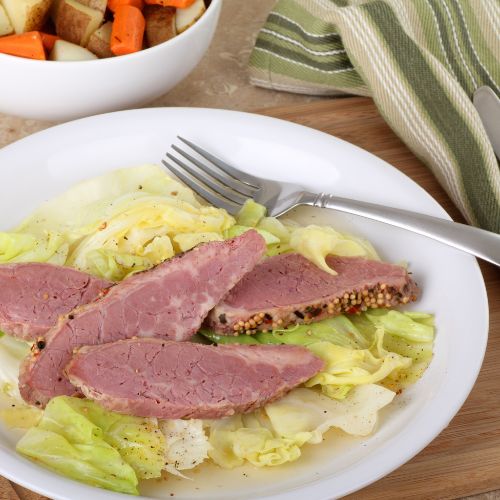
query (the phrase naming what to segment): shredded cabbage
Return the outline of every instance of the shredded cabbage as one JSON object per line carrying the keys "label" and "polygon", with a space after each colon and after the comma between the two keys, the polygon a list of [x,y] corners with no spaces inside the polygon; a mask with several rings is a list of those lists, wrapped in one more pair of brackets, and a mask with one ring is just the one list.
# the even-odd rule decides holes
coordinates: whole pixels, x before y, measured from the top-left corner
{"label": "shredded cabbage", "polygon": [[0,233],[0,262],[40,261],[67,265],[115,281],[123,279],[133,273],[147,269],[171,257],[176,253],[185,251],[202,242],[223,239],[225,231],[234,225],[234,219],[224,210],[200,204],[191,190],[167,175],[163,169],[153,164],[114,171],[80,183],[44,204],[11,233]]}
{"label": "shredded cabbage", "polygon": [[50,262],[61,265],[67,265],[110,280],[119,281],[136,272],[146,270],[201,243],[235,237],[254,227],[266,240],[268,257],[295,250],[327,272],[335,274],[326,264],[325,257],[329,254],[378,258],[374,249],[367,241],[339,233],[329,227],[311,226],[301,227],[290,221],[284,223],[272,217],[266,217],[266,208],[252,200],[247,200],[235,219],[224,210],[200,204],[191,190],[168,175],[163,168],[156,165],[145,165],[113,171],[80,183],[42,205],[18,227],[10,232],[0,233],[0,262]]}
{"label": "shredded cabbage", "polygon": [[36,235],[44,234],[48,230],[53,230],[77,239],[80,237],[80,233],[73,234],[74,229],[95,225],[99,226],[101,221],[105,221],[116,212],[117,204],[122,209],[132,201],[142,196],[156,196],[169,199],[183,201],[197,208],[201,206],[190,189],[172,178],[159,165],[147,165],[139,166],[115,170],[78,183],[60,195],[43,204],[17,228],[16,232],[24,232]]}
{"label": "shredded cabbage", "polygon": [[256,227],[260,221],[266,214],[266,208],[262,205],[257,203],[251,199],[248,199],[240,210],[236,217],[237,224],[242,225],[240,226]]}
{"label": "shredded cabbage", "polygon": [[[319,342],[309,345],[309,349],[326,362],[326,368],[305,383],[306,388],[320,385],[324,394],[335,398],[344,397],[348,387],[380,382],[396,371],[409,368],[413,361],[393,352],[386,351],[382,346],[384,334],[383,330],[377,330],[376,335],[376,342],[373,349],[355,349],[338,346],[327,342]],[[343,389],[339,394],[339,387]]]}
{"label": "shredded cabbage", "polygon": [[205,243],[213,241],[222,241],[223,239],[220,233],[212,232],[202,232],[198,233],[181,233],[174,236],[173,239],[174,243],[176,243],[180,251],[183,252],[187,251],[202,243]]}
{"label": "shredded cabbage", "polygon": [[434,316],[429,314],[410,311],[402,312],[394,310],[390,311],[381,309],[379,310],[371,310],[365,314],[352,316],[352,322],[361,334],[372,339],[377,328],[384,329],[383,347],[388,351],[394,352],[412,360],[411,366],[393,373],[383,381],[383,385],[398,392],[419,380],[431,362],[433,355],[433,341],[435,332],[434,321]]}
{"label": "shredded cabbage", "polygon": [[19,262],[49,262],[54,264],[63,265],[66,260],[69,248],[62,235],[56,232],[48,231],[38,237],[31,234],[23,233],[14,233],[0,232],[0,263]]}
{"label": "shredded cabbage", "polygon": [[236,224],[227,230],[225,234],[227,238],[231,238],[239,236],[249,230],[253,229],[257,231],[264,239],[267,245],[272,245],[276,244],[280,242],[279,238],[267,231],[258,227],[244,226]]}
{"label": "shredded cabbage", "polygon": [[297,388],[282,399],[248,415],[239,415],[219,420],[206,421],[211,449],[208,454],[216,464],[226,468],[232,468],[242,465],[247,461],[258,467],[279,465],[297,460],[301,454],[301,447],[307,443],[316,444],[322,442],[324,434],[332,427],[336,427],[351,435],[366,436],[372,432],[376,424],[378,411],[392,401],[395,393],[378,385],[368,384],[354,388],[343,401],[335,401],[309,389]]}
{"label": "shredded cabbage", "polygon": [[121,253],[103,248],[89,251],[86,256],[86,265],[89,273],[113,281],[119,281],[134,273],[146,270],[152,267],[153,263],[150,259],[131,254]]}
{"label": "shredded cabbage", "polygon": [[165,436],[166,446],[165,456],[166,464],[165,469],[170,473],[184,477],[179,471],[194,468],[203,462],[208,458],[208,453],[210,446],[208,442],[208,438],[203,429],[203,421],[194,419],[187,420],[175,419],[173,420],[160,420],[159,425],[161,430]]}
{"label": "shredded cabbage", "polygon": [[310,260],[323,270],[331,274],[336,274],[335,270],[329,267],[325,260],[328,255],[351,256],[356,256],[380,260],[376,252],[369,242],[355,237],[343,235],[330,227],[323,226],[310,225],[306,227],[300,227],[292,230],[289,243],[290,247],[294,250]]}

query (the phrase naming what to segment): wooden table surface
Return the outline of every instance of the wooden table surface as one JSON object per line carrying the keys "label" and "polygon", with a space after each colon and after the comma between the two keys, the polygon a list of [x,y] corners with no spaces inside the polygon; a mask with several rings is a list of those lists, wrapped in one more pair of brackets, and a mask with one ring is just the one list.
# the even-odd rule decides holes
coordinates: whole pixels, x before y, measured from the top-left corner
{"label": "wooden table surface", "polygon": [[[439,499],[458,498],[500,489],[500,300],[500,271],[492,265],[480,263],[486,284],[490,303],[490,338],[484,363],[478,380],[470,396],[460,411],[447,428],[431,444],[412,460],[385,478],[349,497],[359,499]],[[395,166],[426,189],[448,212],[457,221],[464,221],[451,201],[430,172],[406,147],[393,133],[378,113],[371,100],[363,98],[346,98],[301,105],[275,108],[258,111],[263,114],[284,119],[312,127],[344,139],[371,152]],[[43,498],[0,477],[0,500],[39,500]]]}

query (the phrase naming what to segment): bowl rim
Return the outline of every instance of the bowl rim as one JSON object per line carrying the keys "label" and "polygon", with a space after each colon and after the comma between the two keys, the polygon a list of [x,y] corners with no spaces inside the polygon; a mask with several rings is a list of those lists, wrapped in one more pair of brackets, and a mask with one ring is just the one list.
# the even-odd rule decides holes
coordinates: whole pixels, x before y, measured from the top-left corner
{"label": "bowl rim", "polygon": [[134,53],[119,56],[80,61],[63,61],[41,60],[27,58],[6,54],[0,53],[0,65],[4,61],[8,62],[15,60],[21,64],[32,65],[45,65],[50,62],[53,68],[55,63],[64,63],[64,66],[72,66],[84,64],[102,64],[106,62],[112,64],[120,64],[114,61],[127,60],[141,57],[144,53],[148,54],[153,52],[157,52],[167,45],[172,46],[181,42],[185,38],[190,35],[185,33],[190,33],[194,35],[195,30],[199,30],[204,25],[209,23],[209,17],[215,15],[216,7],[222,5],[222,0],[210,0],[210,3],[203,15],[191,26],[179,34],[172,38],[153,47],[149,47]]}

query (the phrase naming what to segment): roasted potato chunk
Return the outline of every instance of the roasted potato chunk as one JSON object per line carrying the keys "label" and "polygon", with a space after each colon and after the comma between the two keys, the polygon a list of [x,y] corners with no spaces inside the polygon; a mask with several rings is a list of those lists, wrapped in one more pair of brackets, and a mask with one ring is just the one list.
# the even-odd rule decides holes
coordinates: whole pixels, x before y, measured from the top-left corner
{"label": "roasted potato chunk", "polygon": [[175,21],[176,9],[171,7],[164,7],[157,5],[147,5],[143,11],[146,22],[146,39],[148,46],[152,47],[168,40],[176,36],[176,30]]}

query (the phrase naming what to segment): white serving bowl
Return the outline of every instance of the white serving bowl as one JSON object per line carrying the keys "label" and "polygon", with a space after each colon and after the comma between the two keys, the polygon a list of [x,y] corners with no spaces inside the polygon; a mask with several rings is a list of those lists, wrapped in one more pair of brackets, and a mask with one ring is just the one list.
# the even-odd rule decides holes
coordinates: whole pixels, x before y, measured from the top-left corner
{"label": "white serving bowl", "polygon": [[216,28],[223,0],[212,0],[206,12],[194,25],[174,38],[160,45],[129,55],[97,60],[70,62],[38,61],[0,54],[0,112],[27,118],[43,120],[66,120],[139,106],[151,101],[169,91],[195,68],[208,48]]}

